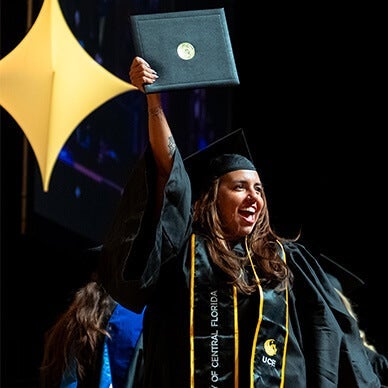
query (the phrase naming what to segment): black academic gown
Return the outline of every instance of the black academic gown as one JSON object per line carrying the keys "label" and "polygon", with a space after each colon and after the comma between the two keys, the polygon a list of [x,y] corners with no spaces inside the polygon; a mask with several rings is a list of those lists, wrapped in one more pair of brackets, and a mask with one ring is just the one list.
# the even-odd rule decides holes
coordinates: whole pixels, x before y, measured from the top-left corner
{"label": "black academic gown", "polygon": [[[260,330],[256,343],[253,339],[258,325],[260,293],[248,297],[233,294],[233,288],[225,286],[223,275],[209,260],[205,245],[198,234],[193,241],[190,182],[179,152],[175,153],[173,168],[165,190],[164,200],[160,218],[157,222],[153,222],[153,201],[155,168],[151,153],[149,148],[130,175],[111,229],[104,244],[100,273],[103,282],[109,293],[121,304],[135,311],[140,311],[146,305],[143,334],[144,356],[142,366],[143,382],[133,386],[151,388],[197,388],[212,387],[223,388],[278,387],[305,388],[364,387],[377,388],[382,386],[373,370],[361,340],[356,322],[348,313],[326,275],[315,259],[302,245],[295,243],[283,244],[285,259],[294,273],[295,283],[288,291],[286,302],[269,291],[267,299],[276,307],[264,311],[264,321],[279,320],[277,324],[280,331],[286,326],[286,341],[281,341],[280,347],[285,352],[277,360],[259,352]],[[211,330],[206,325],[212,326],[212,296],[216,299],[216,318],[225,321],[219,330]],[[274,364],[283,366],[283,370],[271,372]],[[206,306],[210,307],[206,317]],[[264,293],[261,300],[267,300]],[[250,356],[253,350],[254,361]],[[278,336],[283,338],[284,331]],[[250,370],[253,361],[254,368]]]}

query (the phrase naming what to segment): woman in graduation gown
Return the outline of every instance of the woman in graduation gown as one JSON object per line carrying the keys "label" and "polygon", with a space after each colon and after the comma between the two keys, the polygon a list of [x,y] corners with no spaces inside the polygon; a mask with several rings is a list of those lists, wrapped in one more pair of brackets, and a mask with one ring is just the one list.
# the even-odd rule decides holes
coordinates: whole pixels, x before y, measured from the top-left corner
{"label": "woman in graduation gown", "polygon": [[[357,322],[351,317],[317,260],[299,243],[281,238],[271,229],[265,193],[256,168],[248,156],[243,131],[236,131],[184,162],[175,144],[158,93],[147,94],[149,145],[131,173],[109,233],[104,243],[100,273],[104,286],[118,302],[135,311],[141,311],[146,304],[143,325],[143,379],[136,387],[180,388],[207,387],[227,388],[274,387],[311,388],[328,387],[381,387],[380,383],[370,364],[360,337]],[[143,84],[157,82],[157,74],[144,59],[137,57],[132,62],[129,75],[132,83],[144,92]]]}

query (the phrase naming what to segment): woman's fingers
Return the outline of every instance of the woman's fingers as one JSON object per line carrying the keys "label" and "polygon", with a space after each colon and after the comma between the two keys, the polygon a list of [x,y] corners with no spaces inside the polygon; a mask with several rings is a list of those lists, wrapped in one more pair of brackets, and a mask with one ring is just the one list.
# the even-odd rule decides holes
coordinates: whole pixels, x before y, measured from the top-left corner
{"label": "woman's fingers", "polygon": [[143,84],[151,84],[155,82],[158,78],[156,71],[152,69],[148,63],[141,57],[135,57],[130,67],[129,76],[132,84],[144,92]]}

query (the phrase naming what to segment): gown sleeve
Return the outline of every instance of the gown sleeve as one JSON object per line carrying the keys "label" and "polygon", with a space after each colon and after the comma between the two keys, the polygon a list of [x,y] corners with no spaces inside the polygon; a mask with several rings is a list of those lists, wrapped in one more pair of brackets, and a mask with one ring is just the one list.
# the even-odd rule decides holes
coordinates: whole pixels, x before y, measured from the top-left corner
{"label": "gown sleeve", "polygon": [[147,149],[132,171],[125,187],[110,229],[103,245],[99,270],[99,277],[104,287],[116,301],[135,312],[140,312],[147,303],[155,288],[163,265],[176,257],[190,234],[191,218],[191,190],[190,181],[186,171],[179,150],[175,151],[172,169],[164,190],[163,203],[159,218],[155,219],[154,205],[156,174],[156,167],[149,144]]}
{"label": "gown sleeve", "polygon": [[284,244],[287,257],[287,262],[294,274],[293,293],[295,300],[294,304],[296,310],[293,315],[297,318],[301,334],[301,346],[306,359],[308,386],[326,387],[351,386],[381,388],[379,379],[373,370],[372,366],[361,338],[358,323],[349,313],[326,273],[315,258],[303,245],[295,243]]}

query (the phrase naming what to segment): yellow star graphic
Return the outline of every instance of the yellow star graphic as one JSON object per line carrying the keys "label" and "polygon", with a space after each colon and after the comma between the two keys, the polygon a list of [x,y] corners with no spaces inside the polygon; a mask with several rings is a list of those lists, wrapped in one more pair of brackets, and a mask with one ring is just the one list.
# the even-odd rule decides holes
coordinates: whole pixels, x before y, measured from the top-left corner
{"label": "yellow star graphic", "polygon": [[97,63],[80,45],[69,28],[63,16],[57,0],[45,0],[34,24],[18,46],[0,61],[0,105],[6,109],[22,129],[33,150],[39,166],[44,191],[48,191],[50,178],[59,152],[77,125],[90,113],[108,100],[122,93],[132,90],[137,90],[135,86],[118,78]]}

